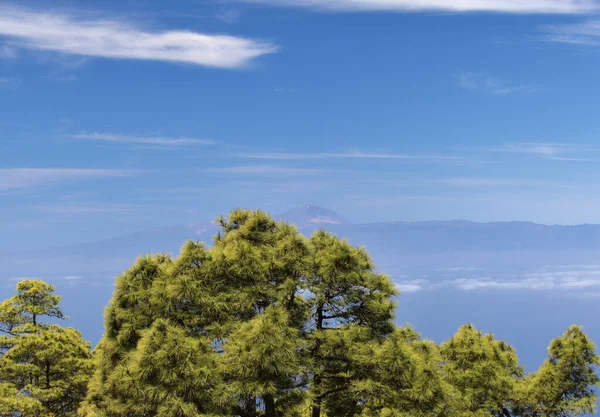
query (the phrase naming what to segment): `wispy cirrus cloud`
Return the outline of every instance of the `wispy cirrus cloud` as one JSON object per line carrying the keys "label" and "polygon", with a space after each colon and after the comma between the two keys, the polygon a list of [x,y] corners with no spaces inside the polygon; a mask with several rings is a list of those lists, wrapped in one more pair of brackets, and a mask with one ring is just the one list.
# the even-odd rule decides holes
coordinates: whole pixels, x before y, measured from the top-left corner
{"label": "wispy cirrus cloud", "polygon": [[18,54],[17,53],[15,49],[10,47],[6,45],[0,45],[0,59],[11,59],[16,58]]}
{"label": "wispy cirrus cloud", "polygon": [[511,188],[512,187],[526,188],[531,187],[535,188],[548,186],[549,187],[556,187],[565,186],[564,184],[553,181],[543,181],[531,179],[499,178],[462,177],[454,177],[450,178],[446,178],[428,181],[431,182],[443,184],[455,187],[482,187],[487,188],[494,187],[498,188],[505,187]]}
{"label": "wispy cirrus cloud", "polygon": [[212,145],[216,143],[214,140],[193,138],[177,138],[154,136],[134,136],[118,134],[104,133],[83,133],[71,135],[69,136],[75,139],[94,141],[131,144],[155,145],[160,146],[173,146],[175,147],[201,145]]}
{"label": "wispy cirrus cloud", "polygon": [[452,1],[446,0],[246,0],[244,1],[260,4],[267,4],[275,6],[298,7],[324,11],[341,11],[345,12],[358,11],[373,11],[406,12],[429,11],[467,12],[493,12],[523,14],[574,14],[591,12],[598,9],[598,3],[593,0],[467,0],[456,0]]}
{"label": "wispy cirrus cloud", "polygon": [[132,175],[131,171],[104,169],[82,169],[60,168],[6,168],[0,170],[0,192],[5,191],[9,191],[40,186],[53,186],[64,183],[86,180],[113,177],[124,177]]}
{"label": "wispy cirrus cloud", "polygon": [[128,204],[100,203],[82,203],[76,202],[74,203],[61,203],[37,206],[37,210],[44,213],[63,214],[91,214],[114,213],[128,213],[136,210],[140,208],[139,206]]}
{"label": "wispy cirrus cloud", "polygon": [[63,276],[63,280],[68,281],[76,281],[84,279],[80,276],[65,276],[64,278]]}
{"label": "wispy cirrus cloud", "polygon": [[0,77],[0,88],[5,89],[14,89],[18,87],[21,83],[19,79],[7,77]]}
{"label": "wispy cirrus cloud", "polygon": [[182,63],[220,68],[236,68],[245,67],[258,57],[276,52],[279,48],[272,43],[239,37],[198,33],[185,30],[174,30],[162,31],[146,29],[132,23],[113,19],[89,20],[79,14],[71,14],[29,9],[8,5],[0,5],[0,36],[6,39],[4,47],[13,51],[20,49],[51,51],[71,55],[117,59],[147,60]]}
{"label": "wispy cirrus cloud", "polygon": [[488,150],[492,152],[529,154],[537,156],[547,160],[568,161],[586,161],[590,160],[582,153],[586,152],[589,156],[589,148],[574,144],[564,143],[534,143],[524,143],[508,144],[503,147]]}
{"label": "wispy cirrus cloud", "polygon": [[460,158],[454,156],[436,155],[417,155],[405,154],[385,153],[381,152],[373,153],[358,151],[353,151],[342,153],[291,153],[285,152],[281,153],[273,152],[241,153],[236,154],[238,157],[254,159],[275,160],[297,160],[320,159],[385,159],[408,160],[455,160]]}
{"label": "wispy cirrus cloud", "polygon": [[464,89],[475,92],[496,96],[504,96],[517,93],[522,94],[532,94],[541,90],[532,86],[516,85],[509,84],[500,80],[480,73],[463,72],[455,75],[459,86]]}
{"label": "wispy cirrus cloud", "polygon": [[333,172],[335,171],[324,169],[303,168],[291,167],[287,167],[268,165],[242,165],[240,166],[234,166],[221,168],[207,169],[205,170],[206,172],[223,174],[244,175],[282,175],[289,176],[312,175],[316,175]]}
{"label": "wispy cirrus cloud", "polygon": [[561,43],[596,47],[600,46],[600,20],[597,19],[573,24],[555,25],[547,25],[542,27],[542,31],[546,34],[541,38],[547,41]]}

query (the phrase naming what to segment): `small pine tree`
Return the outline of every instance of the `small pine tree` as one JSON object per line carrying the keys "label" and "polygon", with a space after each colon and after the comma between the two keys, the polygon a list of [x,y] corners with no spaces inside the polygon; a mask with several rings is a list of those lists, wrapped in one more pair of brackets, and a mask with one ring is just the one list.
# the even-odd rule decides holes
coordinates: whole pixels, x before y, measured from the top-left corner
{"label": "small pine tree", "polygon": [[40,322],[40,317],[64,318],[59,306],[60,297],[53,294],[55,287],[38,280],[26,280],[17,284],[17,295],[3,302],[0,306],[1,329],[6,334],[0,338],[1,353],[0,360],[0,415],[32,416],[36,415],[75,416],[80,403],[85,396],[92,365],[89,343],[85,342],[79,332],[73,329]]}
{"label": "small pine tree", "polygon": [[444,416],[453,415],[453,398],[456,394],[450,384],[445,381],[440,366],[442,359],[437,345],[433,341],[422,340],[416,331],[409,327],[397,329],[381,343],[372,344],[371,348],[366,350],[367,356],[365,362],[370,364],[365,373],[365,380],[357,387],[359,392],[364,396],[365,402],[362,415],[377,416],[388,416],[403,415],[409,409],[412,416]]}
{"label": "small pine tree", "polygon": [[597,354],[594,345],[579,326],[571,326],[562,336],[552,341],[548,349],[549,357],[537,372],[527,377],[519,383],[520,392],[518,398],[513,407],[515,415],[530,417],[549,417],[580,416],[595,413],[596,405],[596,397],[592,388],[600,383],[594,368],[600,364],[600,358]]}
{"label": "small pine tree", "polygon": [[442,370],[446,379],[459,393],[459,407],[465,415],[477,416],[482,415],[502,416],[508,412],[507,408],[515,394],[515,384],[524,372],[519,364],[515,350],[503,341],[495,339],[493,335],[483,334],[471,325],[466,325],[461,327],[451,339],[441,345],[440,351],[444,366]]}

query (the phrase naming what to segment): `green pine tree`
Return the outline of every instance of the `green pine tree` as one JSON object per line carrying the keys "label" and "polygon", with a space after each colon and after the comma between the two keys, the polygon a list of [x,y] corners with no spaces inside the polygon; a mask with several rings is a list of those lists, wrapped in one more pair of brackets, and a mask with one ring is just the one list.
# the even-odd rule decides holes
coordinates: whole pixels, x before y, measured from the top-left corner
{"label": "green pine tree", "polygon": [[[268,417],[282,416],[287,409],[296,405],[302,397],[299,384],[299,377],[301,373],[301,365],[299,354],[301,343],[298,330],[289,325],[289,315],[282,307],[269,306],[264,313],[245,323],[230,335],[223,347],[224,353],[221,359],[221,371],[226,381],[226,390],[233,402],[242,404],[238,413],[243,415],[248,398],[261,398],[263,402],[264,415]],[[255,404],[248,406],[254,408]]]}
{"label": "green pine tree", "polygon": [[[423,339],[411,328],[393,328],[396,288],[386,276],[378,273],[366,251],[321,230],[306,239],[293,226],[277,221],[261,211],[235,210],[226,218],[219,219],[221,230],[210,248],[199,242],[186,242],[176,260],[164,255],[146,256],[117,279],[115,292],[106,313],[105,333],[95,352],[95,371],[80,415],[84,417],[206,417],[211,416],[268,417],[406,417],[575,416],[592,410],[596,399],[592,388],[598,381],[593,368],[599,361],[593,344],[577,326],[551,344],[549,360],[534,375],[524,376],[513,347],[468,325],[441,346]],[[12,332],[31,321],[32,313],[20,314],[21,309],[12,303],[4,308],[4,331]],[[11,392],[9,387],[0,385],[0,392]]]}
{"label": "green pine tree", "polygon": [[442,359],[438,346],[432,341],[422,340],[417,332],[409,327],[397,329],[381,343],[373,344],[365,350],[366,357],[364,363],[370,364],[365,370],[364,380],[355,388],[366,398],[361,416],[450,416],[455,415],[454,399],[457,395],[456,390],[445,380],[441,367]]}
{"label": "green pine tree", "polygon": [[308,240],[311,253],[307,273],[307,288],[310,293],[309,299],[311,310],[307,334],[310,347],[304,354],[308,365],[307,373],[310,377],[308,393],[311,399],[311,417],[320,417],[322,412],[352,415],[360,409],[361,398],[352,395],[351,385],[359,378],[358,374],[364,366],[359,360],[362,356],[353,354],[353,346],[383,337],[393,331],[392,317],[395,305],[393,298],[396,293],[393,285],[387,276],[375,273],[373,263],[364,249],[357,248],[331,234],[324,231],[318,231]]}
{"label": "green pine tree", "polygon": [[595,347],[579,326],[571,326],[562,336],[552,341],[548,349],[549,357],[535,374],[530,375],[519,383],[520,392],[513,408],[513,415],[531,417],[549,417],[580,416],[595,413],[596,407],[596,396],[593,389],[599,382],[595,369],[600,363],[600,358],[596,352]]}
{"label": "green pine tree", "polygon": [[76,416],[80,403],[86,395],[87,386],[92,369],[92,363],[89,343],[85,342],[79,332],[71,328],[63,328],[57,325],[40,322],[41,317],[64,318],[59,306],[60,297],[53,294],[55,290],[53,286],[38,280],[26,280],[17,284],[17,294],[0,305],[1,328],[5,335],[0,338],[0,414],[6,416],[38,416],[42,415],[65,416]]}
{"label": "green pine tree", "polygon": [[440,351],[443,361],[442,371],[446,379],[459,393],[458,402],[463,416],[500,416],[505,415],[511,400],[515,394],[515,385],[517,381],[523,374],[522,368],[519,364],[515,350],[505,342],[497,339],[491,334],[483,334],[471,325],[466,325],[461,327],[451,339],[441,345]]}

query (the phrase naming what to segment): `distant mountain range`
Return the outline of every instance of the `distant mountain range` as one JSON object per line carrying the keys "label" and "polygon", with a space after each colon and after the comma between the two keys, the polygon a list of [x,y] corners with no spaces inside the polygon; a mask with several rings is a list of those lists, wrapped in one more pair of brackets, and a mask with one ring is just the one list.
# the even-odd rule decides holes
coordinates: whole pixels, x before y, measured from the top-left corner
{"label": "distant mountain range", "polygon": [[[300,231],[307,235],[320,228],[324,228],[353,243],[367,248],[381,270],[390,274],[393,278],[410,276],[412,272],[425,269],[490,268],[503,270],[541,265],[564,265],[600,262],[600,225],[549,226],[525,222],[478,223],[466,221],[389,222],[362,224],[353,224],[334,211],[307,204],[275,217],[296,224]],[[200,240],[210,244],[218,231],[218,224],[208,221],[187,225],[178,225],[147,230],[110,239],[41,250],[0,253],[0,277],[25,276],[114,276],[129,266],[137,256],[148,253],[166,252],[176,255],[184,242],[189,239]]]}

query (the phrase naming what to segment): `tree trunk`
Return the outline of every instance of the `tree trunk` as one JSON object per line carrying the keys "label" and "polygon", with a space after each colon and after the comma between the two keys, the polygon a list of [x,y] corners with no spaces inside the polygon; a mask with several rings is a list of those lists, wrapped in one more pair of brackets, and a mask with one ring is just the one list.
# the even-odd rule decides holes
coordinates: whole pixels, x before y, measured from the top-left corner
{"label": "tree trunk", "polygon": [[257,415],[256,402],[256,397],[252,396],[248,396],[244,402],[243,407],[240,414],[240,417],[256,417]]}
{"label": "tree trunk", "polygon": [[315,400],[311,407],[311,417],[320,417],[321,415],[321,407],[320,400]]}
{"label": "tree trunk", "polygon": [[[324,308],[323,304],[319,304],[316,311],[317,315],[316,328],[318,332],[322,331],[323,327],[324,315],[323,308]],[[319,391],[321,383],[321,377],[318,373],[319,364],[317,360],[317,367],[314,371],[312,391],[319,395]],[[311,406],[311,417],[321,417],[321,397],[316,398]],[[320,339],[316,339],[313,354],[316,359],[319,355],[320,347]]]}
{"label": "tree trunk", "polygon": [[265,395],[264,397],[265,409],[265,417],[275,417],[276,415],[275,404],[275,400],[273,396],[271,395]]}
{"label": "tree trunk", "polygon": [[47,363],[45,368],[46,384],[46,389],[50,389],[50,364]]}

